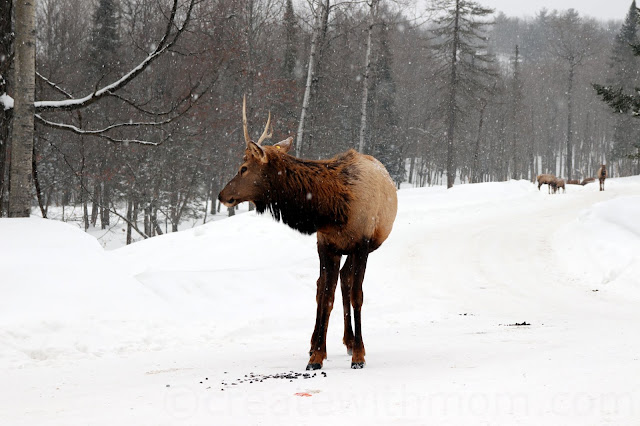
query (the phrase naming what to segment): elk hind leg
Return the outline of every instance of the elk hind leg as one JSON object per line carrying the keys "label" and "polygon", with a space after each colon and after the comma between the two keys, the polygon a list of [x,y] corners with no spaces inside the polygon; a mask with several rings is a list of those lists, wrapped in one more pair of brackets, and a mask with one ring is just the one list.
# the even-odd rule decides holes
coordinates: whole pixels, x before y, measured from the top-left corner
{"label": "elk hind leg", "polygon": [[356,369],[364,368],[365,364],[365,350],[362,337],[361,320],[361,310],[363,302],[363,295],[362,286],[364,278],[368,256],[368,251],[364,248],[355,254],[353,272],[353,282],[351,294],[351,302],[353,306],[354,314],[354,327],[355,325],[354,341],[351,368]]}
{"label": "elk hind leg", "polygon": [[351,293],[353,285],[353,281],[354,277],[353,272],[353,262],[354,256],[349,254],[340,272],[340,279],[344,316],[344,329],[343,342],[347,349],[348,355],[353,355],[354,339],[354,334],[352,329],[351,310]]}

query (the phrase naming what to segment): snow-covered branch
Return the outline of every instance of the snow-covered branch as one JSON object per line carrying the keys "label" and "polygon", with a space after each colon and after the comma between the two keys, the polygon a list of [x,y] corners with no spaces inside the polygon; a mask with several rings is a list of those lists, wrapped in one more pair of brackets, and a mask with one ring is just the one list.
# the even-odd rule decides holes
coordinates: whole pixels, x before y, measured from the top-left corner
{"label": "snow-covered branch", "polygon": [[177,29],[173,35],[171,30],[174,26],[179,0],[174,0],[172,9],[166,29],[165,33],[156,47],[142,62],[125,74],[119,79],[103,87],[84,97],[75,99],[75,98],[59,101],[38,101],[34,103],[36,112],[56,110],[74,110],[82,108],[92,104],[103,97],[110,95],[126,86],[130,82],[140,74],[153,62],[176,43],[179,38],[186,28],[190,20],[192,9],[197,0],[190,0],[184,21]]}
{"label": "snow-covered branch", "polygon": [[99,137],[115,143],[119,143],[128,144],[132,143],[144,145],[151,145],[156,146],[160,144],[159,142],[153,142],[135,139],[120,139],[114,138],[106,134],[107,131],[126,126],[140,126],[161,125],[171,121],[171,118],[162,122],[120,123],[97,130],[85,130],[73,125],[48,121],[38,114],[35,114],[35,119],[40,123],[46,126],[57,129],[70,131],[76,134]]}

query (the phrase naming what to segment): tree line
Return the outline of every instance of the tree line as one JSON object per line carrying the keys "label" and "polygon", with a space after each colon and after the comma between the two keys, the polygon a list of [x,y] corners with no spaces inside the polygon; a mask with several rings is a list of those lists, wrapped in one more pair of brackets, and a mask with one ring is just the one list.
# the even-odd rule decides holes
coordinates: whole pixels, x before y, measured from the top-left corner
{"label": "tree line", "polygon": [[[45,217],[50,206],[62,206],[87,229],[92,226],[108,227],[116,218],[128,224],[130,240],[176,230],[184,219],[219,214],[216,197],[222,185],[235,173],[243,150],[241,112],[242,96],[247,95],[249,121],[259,128],[271,113],[275,140],[296,136],[296,155],[310,159],[325,158],[352,148],[374,155],[383,162],[398,185],[406,181],[416,186],[522,179],[534,180],[538,172],[573,178],[589,177],[605,161],[612,176],[640,173],[636,151],[637,120],[629,114],[615,114],[597,94],[593,83],[629,91],[638,85],[638,68],[632,45],[637,42],[637,11],[634,0],[617,22],[603,22],[584,17],[574,10],[541,10],[532,18],[509,17],[469,0],[432,0],[426,9],[415,11],[396,1],[284,0],[135,0],[39,0],[36,10],[35,132],[29,168],[28,201]],[[0,92],[15,97],[14,33],[20,21],[10,0],[0,1]],[[15,118],[5,96],[0,113],[0,216],[7,216],[11,158],[18,151],[9,131]],[[174,42],[127,83],[112,90],[107,89],[142,63],[166,41],[165,37],[175,37]],[[101,100],[66,109],[67,102],[101,93]]]}

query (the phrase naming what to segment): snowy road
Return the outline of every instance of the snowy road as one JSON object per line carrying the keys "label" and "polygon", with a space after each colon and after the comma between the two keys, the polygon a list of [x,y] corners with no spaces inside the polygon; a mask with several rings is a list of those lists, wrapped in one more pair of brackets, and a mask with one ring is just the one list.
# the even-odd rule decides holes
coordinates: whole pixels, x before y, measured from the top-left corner
{"label": "snowy road", "polygon": [[[49,291],[49,303],[62,305],[64,312],[34,309],[26,315],[0,313],[0,424],[17,425],[125,424],[130,425],[211,424],[309,424],[342,423],[465,425],[635,425],[640,417],[640,347],[637,326],[640,315],[640,178],[608,179],[606,192],[599,192],[596,185],[567,188],[567,194],[549,195],[526,181],[459,186],[452,188],[406,189],[399,192],[399,215],[390,239],[370,258],[364,285],[363,330],[368,366],[362,371],[350,370],[350,359],[342,345],[341,308],[334,310],[327,340],[329,359],[315,377],[275,378],[287,372],[303,373],[314,319],[317,258],[314,238],[300,235],[267,218],[246,214],[106,253],[104,262],[132,283],[130,291],[122,286],[94,301],[90,293],[77,296]],[[45,284],[34,278],[30,294],[3,288],[6,306],[16,306],[37,295]],[[46,275],[46,286],[65,288],[68,275]],[[112,306],[125,303],[119,315],[106,315]],[[88,304],[95,307],[89,314],[76,307]],[[10,225],[0,220],[0,231]],[[77,258],[67,260],[77,268]]]}

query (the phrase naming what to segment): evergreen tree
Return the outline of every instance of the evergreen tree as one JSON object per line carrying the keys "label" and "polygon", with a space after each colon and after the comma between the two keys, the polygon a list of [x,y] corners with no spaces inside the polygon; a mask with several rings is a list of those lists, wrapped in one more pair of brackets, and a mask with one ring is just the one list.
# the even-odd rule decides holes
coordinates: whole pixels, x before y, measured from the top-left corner
{"label": "evergreen tree", "polygon": [[521,120],[523,99],[522,79],[520,69],[520,65],[521,59],[518,45],[516,45],[513,59],[512,60],[513,72],[510,87],[510,126],[511,152],[511,179],[518,179],[522,177],[523,172],[526,172],[528,156],[525,153],[523,142],[520,137],[522,133],[521,124],[523,120]]}
{"label": "evergreen tree", "polygon": [[284,17],[285,47],[283,65],[283,70],[285,78],[290,79],[294,79],[295,77],[294,73],[297,60],[297,38],[296,19],[294,13],[292,0],[287,0]]}
{"label": "evergreen tree", "polygon": [[99,0],[98,6],[95,11],[93,17],[93,26],[89,49],[89,54],[91,66],[98,77],[101,77],[111,72],[116,71],[119,63],[118,53],[118,49],[120,42],[118,31],[119,23],[119,15],[117,5],[115,0]]}
{"label": "evergreen tree", "polygon": [[373,66],[373,79],[371,93],[371,137],[372,154],[385,165],[394,181],[398,184],[405,179],[404,154],[404,144],[401,140],[401,133],[398,128],[398,118],[395,105],[396,87],[392,74],[393,57],[389,44],[389,25],[382,21],[378,54]]}
{"label": "evergreen tree", "polygon": [[[611,75],[608,80],[608,84],[621,88],[624,92],[631,93],[638,86],[640,73],[638,67],[638,60],[631,46],[638,44],[638,22],[639,16],[635,0],[633,0],[624,22],[615,39],[610,60]],[[634,144],[637,140],[640,129],[640,124],[629,115],[625,114],[616,116],[613,138],[613,145],[610,159],[617,160],[625,158],[630,152],[634,151]]]}
{"label": "evergreen tree", "polygon": [[465,113],[465,106],[472,104],[470,97],[476,98],[487,89],[487,78],[493,74],[490,67],[493,62],[493,57],[487,53],[485,29],[490,23],[482,19],[493,13],[493,9],[485,8],[472,0],[434,0],[430,10],[438,16],[434,21],[435,27],[432,31],[436,38],[433,45],[436,57],[444,64],[437,72],[435,77],[445,82],[443,102],[440,108],[445,118],[446,138],[446,156],[447,188],[453,187],[458,168],[456,151],[461,149],[460,144],[459,126]]}
{"label": "evergreen tree", "polygon": [[[101,79],[110,74],[118,72],[119,62],[118,50],[120,43],[118,32],[119,26],[119,14],[116,0],[100,0],[93,16],[93,25],[89,47],[89,53],[90,67],[96,79]],[[110,212],[109,208],[112,202],[112,187],[114,183],[111,180],[109,171],[113,162],[116,148],[114,148],[102,154],[98,164],[92,164],[97,168],[96,175],[100,177],[94,181],[92,224],[95,226],[99,211],[101,227],[103,229],[110,225]],[[102,121],[114,115],[115,111],[110,109],[110,102],[106,102],[95,116],[98,121]]]}

